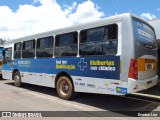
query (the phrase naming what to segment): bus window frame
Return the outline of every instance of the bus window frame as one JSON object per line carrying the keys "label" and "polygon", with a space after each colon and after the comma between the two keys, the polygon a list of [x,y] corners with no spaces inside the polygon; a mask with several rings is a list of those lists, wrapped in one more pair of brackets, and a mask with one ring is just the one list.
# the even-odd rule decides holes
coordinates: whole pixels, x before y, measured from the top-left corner
{"label": "bus window frame", "polygon": [[[36,57],[36,50],[35,52],[36,48],[36,39],[31,39],[33,40],[29,40],[23,41],[22,48],[22,59],[31,59]],[[31,41],[34,41],[35,42],[33,46],[34,46],[34,49],[31,50],[34,50],[34,57],[23,57],[23,48],[24,50],[23,46],[24,48],[24,43],[29,42]]]}
{"label": "bus window frame", "polygon": [[[55,38],[54,41],[55,42],[54,45],[54,54],[53,52],[54,57],[59,58],[64,58],[62,57],[66,58],[70,58],[71,57],[72,58],[77,57],[79,53],[78,54],[79,49],[78,51],[79,47],[79,32],[77,31],[72,31],[70,32],[68,32],[60,34],[57,34],[53,37]],[[62,35],[71,34],[72,33],[74,34],[75,32],[77,34],[76,38],[77,36],[77,40],[76,43],[77,41],[76,46],[77,46],[76,55],[74,56],[56,56],[55,53],[56,49],[55,51],[56,47],[56,40],[57,42],[56,37]],[[68,44],[66,45],[70,45],[72,44]]]}
{"label": "bus window frame", "polygon": [[[45,37],[38,38],[36,39],[36,43],[35,50],[36,48],[35,52],[36,51],[35,55],[36,53],[36,57],[37,59],[46,58],[53,58],[54,57],[54,53],[55,41],[55,37],[53,36],[47,36]],[[37,44],[39,39],[39,41],[46,38],[50,38],[48,37],[52,37],[53,39],[52,52],[52,56],[50,57],[38,57],[37,55],[37,51],[38,47],[37,49],[38,44]]]}
{"label": "bus window frame", "polygon": [[[95,57],[95,56],[115,56],[118,53],[118,41],[119,41],[118,39],[119,39],[118,32],[119,31],[119,27],[117,23],[107,24],[108,25],[96,26],[96,27],[91,27],[92,28],[82,29],[79,31],[79,55],[80,57]],[[85,30],[87,31],[87,30],[98,29],[98,28],[101,28],[103,27],[108,29],[108,26],[115,25],[116,26],[116,40],[113,41],[117,41],[117,45],[116,45],[116,53],[111,55],[82,55],[80,54],[80,44],[83,44],[81,43],[81,32]],[[108,41],[111,41],[112,39],[110,40],[108,39]],[[95,42],[92,42],[92,43],[95,43]],[[108,31],[107,32],[108,32]],[[108,33],[107,33],[108,34]]]}
{"label": "bus window frame", "polygon": [[[138,18],[134,16],[131,17],[132,21],[132,24],[133,36],[135,42],[136,42],[145,48],[149,49],[154,50],[158,49],[158,47],[156,39],[156,34],[154,28],[149,24],[143,20]],[[144,45],[146,43],[144,43],[137,39],[136,34],[134,22],[134,20],[137,20],[141,22],[146,25],[152,29],[154,34],[155,40],[153,41],[155,45],[154,46],[152,45],[148,45],[151,46],[154,48],[149,48]]]}
{"label": "bus window frame", "polygon": [[[21,59],[22,57],[22,52],[23,42],[16,42],[18,43],[14,43],[14,47],[13,51],[14,49],[13,54],[13,59]],[[15,45],[19,43],[21,43],[21,47],[20,45],[21,48],[20,53],[21,51],[21,55],[20,58],[15,58]]]}
{"label": "bus window frame", "polygon": [[[12,61],[12,56],[13,52],[12,54],[13,50],[12,47],[6,47],[8,48],[3,48],[3,56],[2,61],[3,59],[3,64],[7,64]],[[6,49],[11,49],[11,56],[9,57],[11,57],[10,61],[4,62],[4,60],[6,57],[5,58],[6,54]]]}

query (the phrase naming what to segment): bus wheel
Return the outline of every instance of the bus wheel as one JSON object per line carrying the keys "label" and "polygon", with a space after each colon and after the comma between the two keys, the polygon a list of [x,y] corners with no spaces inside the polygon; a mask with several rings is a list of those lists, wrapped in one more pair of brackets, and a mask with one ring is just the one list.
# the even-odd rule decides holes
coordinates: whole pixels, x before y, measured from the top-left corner
{"label": "bus wheel", "polygon": [[16,87],[20,87],[22,85],[21,80],[20,74],[17,70],[14,74],[14,83]]}
{"label": "bus wheel", "polygon": [[63,76],[59,78],[57,82],[56,87],[57,93],[60,98],[67,100],[71,99],[74,95],[75,93],[73,87],[73,86],[70,79],[68,77],[64,76]]}

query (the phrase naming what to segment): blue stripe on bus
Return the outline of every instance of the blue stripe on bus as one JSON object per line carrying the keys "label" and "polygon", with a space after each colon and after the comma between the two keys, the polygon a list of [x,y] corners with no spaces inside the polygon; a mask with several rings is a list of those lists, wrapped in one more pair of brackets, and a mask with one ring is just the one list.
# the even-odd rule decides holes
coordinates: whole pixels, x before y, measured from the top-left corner
{"label": "blue stripe on bus", "polygon": [[52,58],[44,59],[46,58],[28,59],[23,59],[15,60],[3,66],[3,70],[12,70],[17,69],[22,72],[27,72],[42,73],[53,74],[57,74],[62,71],[64,71],[68,73],[69,75],[78,76],[89,77],[102,78],[119,80],[120,78],[120,56],[102,56],[98,57],[87,57],[63,58]]}
{"label": "blue stripe on bus", "polygon": [[2,56],[3,48],[0,48],[0,60],[2,60]]}

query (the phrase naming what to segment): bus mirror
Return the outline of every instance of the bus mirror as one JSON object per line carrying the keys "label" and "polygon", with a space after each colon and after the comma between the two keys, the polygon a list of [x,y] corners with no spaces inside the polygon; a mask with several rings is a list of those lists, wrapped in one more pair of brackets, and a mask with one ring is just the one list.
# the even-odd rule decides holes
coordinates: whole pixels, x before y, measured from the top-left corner
{"label": "bus mirror", "polygon": [[5,56],[5,50],[3,50],[2,55]]}

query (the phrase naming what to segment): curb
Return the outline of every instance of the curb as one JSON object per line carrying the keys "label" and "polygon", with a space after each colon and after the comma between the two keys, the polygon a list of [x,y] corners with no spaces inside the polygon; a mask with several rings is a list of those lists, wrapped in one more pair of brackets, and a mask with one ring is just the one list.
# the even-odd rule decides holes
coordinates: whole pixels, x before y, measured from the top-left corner
{"label": "curb", "polygon": [[155,98],[160,100],[160,96],[148,94],[140,93],[132,93],[132,95],[144,96],[145,97]]}
{"label": "curb", "polygon": [[154,103],[160,104],[160,96],[153,95],[140,93],[131,93],[133,94],[129,94],[128,97],[133,97],[133,98],[142,100]]}

